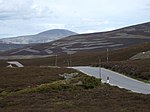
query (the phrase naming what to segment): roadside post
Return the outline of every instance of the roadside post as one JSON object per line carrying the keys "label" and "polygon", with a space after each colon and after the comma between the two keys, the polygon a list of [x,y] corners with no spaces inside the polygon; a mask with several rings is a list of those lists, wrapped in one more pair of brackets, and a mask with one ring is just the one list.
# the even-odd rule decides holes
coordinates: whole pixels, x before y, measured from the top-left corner
{"label": "roadside post", "polygon": [[99,57],[99,78],[102,79],[102,77],[101,74],[102,76],[101,71],[101,59]]}
{"label": "roadside post", "polygon": [[109,49],[107,47],[107,64],[109,60]]}
{"label": "roadside post", "polygon": [[109,76],[107,76],[107,80],[106,83],[109,84]]}

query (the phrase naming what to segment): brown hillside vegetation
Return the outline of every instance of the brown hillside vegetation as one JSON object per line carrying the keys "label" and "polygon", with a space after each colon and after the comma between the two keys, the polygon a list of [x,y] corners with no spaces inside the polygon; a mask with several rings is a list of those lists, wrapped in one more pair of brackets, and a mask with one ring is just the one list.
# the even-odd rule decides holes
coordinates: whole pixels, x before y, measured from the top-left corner
{"label": "brown hillside vegetation", "polygon": [[[76,86],[75,84],[80,78],[76,77],[76,78],[70,81],[70,79],[66,85],[64,85],[66,80],[62,80],[64,79],[57,74],[77,72],[73,70],[65,68],[55,68],[45,67],[50,65],[54,66],[56,63],[56,56],[52,57],[36,59],[16,60],[25,65],[25,68],[5,68],[7,65],[6,60],[0,61],[0,112],[12,112],[16,111],[20,112],[50,112],[48,111],[57,112],[136,112],[150,112],[150,95],[137,94],[127,90],[109,86],[110,85],[93,83],[99,80],[89,77],[81,80],[88,85]],[[98,66],[98,59],[101,58],[102,60],[102,65],[110,69],[123,73],[132,77],[144,80],[149,80],[150,66],[150,59],[140,60],[129,60],[130,57],[140,52],[146,51],[150,49],[150,43],[145,43],[144,45],[140,45],[118,50],[113,51],[109,51],[109,63],[106,63],[106,52],[81,52],[74,55],[62,55],[57,57],[57,66],[67,66],[71,64],[72,66],[83,65],[87,65]],[[56,84],[60,81],[65,81],[60,85],[56,85],[53,87],[48,87],[52,84]],[[70,86],[70,82],[73,83]],[[88,81],[88,83],[85,82]]]}
{"label": "brown hillside vegetation", "polygon": [[[67,69],[61,68],[57,69],[43,68],[36,68],[37,72],[35,72],[35,68],[29,69],[30,68],[16,69],[16,74],[13,69],[7,69],[6,76],[8,77],[6,78],[2,75],[0,75],[0,79],[2,78],[6,81],[2,83],[7,85],[7,89],[3,88],[3,92],[0,93],[1,97],[0,98],[0,112],[15,112],[13,111],[22,112],[47,112],[51,111],[56,112],[110,112],[108,111],[115,112],[132,112],[134,111],[139,112],[143,111],[144,112],[150,112],[150,105],[149,101],[150,99],[150,95],[144,95],[135,93],[122,89],[116,87],[112,87],[105,84],[94,83],[98,81],[98,80],[92,77],[87,76],[83,75],[80,75],[70,80],[64,80],[64,82],[70,82],[65,85],[60,85],[56,86],[56,85],[49,89],[50,84],[59,84],[60,80],[63,81],[62,79],[58,77],[58,73],[67,72],[69,73],[76,72],[71,69]],[[76,81],[80,80],[81,76],[84,86],[77,86],[73,84],[71,86],[69,83],[73,83]],[[40,86],[36,86],[32,84],[43,84]],[[19,89],[14,91],[15,87],[20,87]],[[27,86],[19,86],[25,83]],[[4,89],[7,90],[7,92],[4,92]],[[29,78],[30,75],[33,79]],[[41,73],[45,71],[47,73]],[[91,89],[91,85],[95,85],[92,87]],[[20,92],[23,90],[25,92]],[[20,77],[18,76],[20,73]],[[14,80],[13,82],[12,84],[12,80]],[[30,90],[34,89],[34,91]]]}
{"label": "brown hillside vegetation", "polygon": [[112,50],[115,49],[123,48],[144,43],[146,42],[150,42],[150,37],[149,39],[150,34],[149,29],[150,25],[150,21],[146,23],[140,24],[132,26],[114,30],[113,31],[101,32],[94,33],[84,34],[75,35],[67,37],[53,41],[48,43],[38,44],[31,46],[30,45],[23,48],[16,49],[4,52],[1,55],[0,53],[1,58],[0,56],[1,59],[7,58],[4,56],[17,56],[24,55],[22,56],[36,55],[41,56],[65,54],[69,54],[73,52],[79,53],[80,52],[99,51],[104,51],[108,48]]}
{"label": "brown hillside vegetation", "polygon": [[57,69],[59,68],[47,68],[31,67],[26,67],[24,68],[0,68],[0,92],[4,91],[8,92],[17,91],[21,89],[23,89],[29,87],[34,87],[40,84],[46,83],[50,82],[49,83],[57,80],[61,80],[63,78],[58,75],[67,72],[72,72],[71,68],[70,70],[69,70],[65,68]]}
{"label": "brown hillside vegetation", "polygon": [[[71,64],[72,66],[83,65],[92,65],[97,63],[100,57],[102,61],[102,62],[106,62],[106,58],[107,54],[106,51],[93,51],[89,52],[81,52],[71,55],[58,55],[57,58],[57,65],[60,66],[66,66],[71,65],[67,63],[70,62],[70,58],[71,60]],[[133,56],[140,52],[142,52],[150,50],[150,43],[144,43],[144,44],[133,46],[126,48],[115,50],[109,50],[109,61],[120,61],[127,60]],[[55,64],[56,56],[52,56],[54,57],[43,58],[33,59],[26,59],[18,60],[26,66],[47,66],[51,65],[54,66]],[[1,60],[0,63],[0,67],[5,67],[7,65],[6,62],[7,61]]]}
{"label": "brown hillside vegetation", "polygon": [[[150,75],[149,77],[150,72],[150,68],[149,64],[150,59],[136,60],[130,60],[128,59],[140,52],[144,52],[150,50],[150,43],[145,43],[143,44],[134,46],[122,49],[111,51],[110,49],[109,54],[109,61],[108,65],[106,62],[106,58],[107,54],[106,51],[102,52],[93,51],[91,52],[82,52],[72,55],[58,55],[57,58],[57,65],[60,66],[76,66],[87,65],[96,66],[98,63],[100,57],[104,66],[108,68],[132,77],[139,79],[146,80],[150,80]],[[54,57],[43,58],[35,59],[29,59],[17,60],[22,63],[26,66],[55,66],[56,62],[56,56],[52,56]],[[6,61],[2,60],[0,62],[0,66],[3,67],[7,66]],[[71,59],[71,64],[70,62]]]}
{"label": "brown hillside vegetation", "polygon": [[117,88],[104,85],[93,89],[84,90],[86,89],[77,90],[69,91],[71,90],[56,91],[52,91],[41,93],[36,93],[20,94],[12,96],[9,96],[3,99],[0,99],[0,111],[5,112],[21,111],[22,112],[47,112],[51,111],[54,112],[111,112],[135,112],[133,111],[140,112],[149,112],[150,110],[150,105],[149,101],[150,99],[150,95],[146,95],[138,94],[127,92]]}
{"label": "brown hillside vegetation", "polygon": [[103,63],[103,67],[110,69],[114,71],[116,71],[123,74],[131,77],[134,78],[141,80],[150,81],[150,59],[146,59],[142,60],[136,60],[132,61],[134,60],[130,61],[132,60],[124,61],[119,61],[115,62]]}

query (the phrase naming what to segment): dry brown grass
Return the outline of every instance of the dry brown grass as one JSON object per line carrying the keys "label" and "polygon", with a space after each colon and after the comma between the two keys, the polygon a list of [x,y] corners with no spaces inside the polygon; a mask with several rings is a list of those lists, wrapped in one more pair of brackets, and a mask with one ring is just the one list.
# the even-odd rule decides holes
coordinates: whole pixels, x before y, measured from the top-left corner
{"label": "dry brown grass", "polygon": [[89,89],[87,90],[83,89],[71,91],[70,90],[58,91],[51,91],[43,93],[38,93],[18,94],[13,96],[9,96],[3,99],[0,99],[0,111],[5,112],[11,112],[16,111],[21,112],[19,111],[26,112],[76,112],[136,112],[149,112],[150,110],[150,105],[149,101],[150,99],[150,95],[145,95],[127,92],[127,91],[119,89],[115,87],[112,87],[105,85],[98,87],[94,89]]}
{"label": "dry brown grass", "polygon": [[[150,80],[150,76],[149,75],[150,73],[149,68],[150,70],[149,63],[149,59],[145,60],[145,59],[143,60],[129,61],[129,58],[140,52],[147,51],[150,49],[150,43],[143,43],[145,44],[133,46],[131,47],[118,50],[109,51],[109,62],[111,63],[107,64],[105,63],[106,61],[106,51],[101,52],[99,51],[86,52],[82,52],[72,55],[71,56],[71,65],[73,66],[90,65],[94,66],[98,64],[98,61],[100,57],[102,61],[105,65],[108,65],[104,67],[112,68],[113,65],[113,70],[115,70],[119,72],[124,73],[132,77],[144,80]],[[54,66],[55,64],[56,57],[55,56],[53,57],[43,58],[35,59],[31,59],[17,60],[20,62],[24,65],[29,67],[30,66],[38,66],[36,67],[43,66]],[[57,65],[60,66],[68,66],[68,61],[70,61],[70,55],[59,55],[57,59]],[[0,63],[0,67],[4,67],[7,65],[6,62],[1,60]],[[114,66],[117,64],[116,69]]]}
{"label": "dry brown grass", "polygon": [[[78,65],[91,65],[97,63],[99,58],[101,58],[102,62],[106,62],[106,51],[91,51],[89,52],[81,52],[71,55],[71,65],[75,66]],[[110,50],[109,53],[109,61],[120,61],[127,60],[136,54],[140,52],[146,51],[150,50],[150,43],[145,43],[143,44],[134,46],[122,49],[116,50]],[[56,57],[54,56],[52,57],[45,58],[33,59],[28,59],[18,60],[21,62],[26,66],[46,66],[50,65],[54,66],[55,65],[55,61]],[[59,55],[58,58],[58,66],[68,66],[68,61],[70,61],[70,55]],[[7,61],[0,61],[0,66],[3,67],[7,65],[6,62]]]}
{"label": "dry brown grass", "polygon": [[120,73],[122,73],[133,78],[135,78],[139,80],[146,81],[146,82],[150,81],[150,59],[145,59],[141,60],[136,60],[120,61],[116,61],[107,63],[103,63],[103,66],[106,68],[110,69],[114,71],[116,71]]}
{"label": "dry brown grass", "polygon": [[72,69],[60,68],[48,68],[32,67],[27,67],[23,68],[0,68],[0,92],[3,91],[16,91],[25,88],[29,87],[33,87],[40,84],[51,82],[62,79],[63,78],[58,75],[66,72],[70,72],[74,71]]}
{"label": "dry brown grass", "polygon": [[[67,73],[73,72],[75,71],[71,69],[61,68],[57,69],[53,68],[27,67],[28,68],[14,68],[16,69],[8,68],[1,68],[0,83],[0,87],[4,90],[6,90],[12,92],[12,90],[15,94],[10,95],[3,97],[0,98],[0,112],[35,112],[70,112],[125,112],[149,112],[150,110],[150,105],[149,101],[150,99],[150,95],[145,95],[134,93],[131,92],[123,89],[120,89],[116,87],[112,87],[104,84],[96,87],[93,89],[86,89],[77,85],[75,89],[62,88],[64,89],[57,89],[53,90],[49,89],[45,91],[41,92],[24,92],[26,93],[16,92],[21,89],[25,89],[29,86],[35,87],[38,84],[43,84],[49,82],[53,82],[61,79],[62,78],[57,75],[60,73],[69,72]],[[7,85],[4,87],[3,89],[3,85]]]}

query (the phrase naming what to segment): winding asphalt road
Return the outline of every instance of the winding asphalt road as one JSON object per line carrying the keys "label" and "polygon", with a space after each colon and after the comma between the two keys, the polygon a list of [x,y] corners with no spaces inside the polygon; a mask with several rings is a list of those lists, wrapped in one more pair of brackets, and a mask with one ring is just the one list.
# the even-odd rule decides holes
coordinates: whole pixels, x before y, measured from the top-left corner
{"label": "winding asphalt road", "polygon": [[80,71],[90,76],[93,76],[97,78],[101,78],[104,83],[107,81],[107,77],[109,77],[109,84],[112,85],[117,86],[121,88],[126,88],[124,89],[130,90],[137,93],[150,94],[150,84],[149,84],[139,81],[136,80],[123,75],[116,72],[114,72],[110,70],[102,68],[94,67],[89,67],[82,66],[78,67],[72,67],[72,68]]}

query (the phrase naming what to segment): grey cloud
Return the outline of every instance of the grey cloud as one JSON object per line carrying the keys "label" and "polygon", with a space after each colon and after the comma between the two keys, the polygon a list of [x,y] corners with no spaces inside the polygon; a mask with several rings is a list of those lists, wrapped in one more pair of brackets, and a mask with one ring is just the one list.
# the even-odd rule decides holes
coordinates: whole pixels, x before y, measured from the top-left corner
{"label": "grey cloud", "polygon": [[144,9],[146,10],[150,10],[150,3],[146,4]]}
{"label": "grey cloud", "polygon": [[23,1],[17,0],[17,2],[13,0],[9,1],[11,0],[6,0],[2,2],[1,1],[0,8],[0,20],[21,19],[26,19],[39,18],[50,17],[54,14],[53,13],[49,8],[45,7],[41,7],[32,0],[25,0]]}
{"label": "grey cloud", "polygon": [[0,12],[0,20],[7,20],[12,18],[16,16],[14,12]]}

